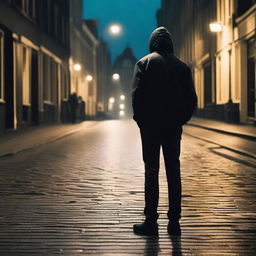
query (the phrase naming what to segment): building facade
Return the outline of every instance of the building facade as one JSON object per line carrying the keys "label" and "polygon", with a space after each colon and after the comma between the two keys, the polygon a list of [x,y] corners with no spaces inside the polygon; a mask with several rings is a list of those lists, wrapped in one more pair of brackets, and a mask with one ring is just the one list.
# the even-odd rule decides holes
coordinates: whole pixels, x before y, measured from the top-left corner
{"label": "building facade", "polygon": [[[198,109],[196,114],[201,117],[218,119],[230,122],[255,123],[255,56],[256,50],[255,46],[256,28],[256,4],[255,0],[211,0],[207,1],[201,0],[188,1],[184,0],[162,0],[162,8],[157,12],[158,25],[164,25],[173,33],[176,54],[190,66],[193,71],[196,89],[198,96]],[[219,26],[219,30],[214,32],[210,30],[210,24]]]}
{"label": "building facade", "polygon": [[[132,111],[132,104],[131,100],[132,88],[132,82],[131,84],[134,67],[134,66],[137,60],[133,53],[132,49],[128,46],[124,49],[124,50],[117,58],[113,66],[113,74],[117,74],[119,75],[119,79],[114,79],[114,77],[112,77],[112,91],[115,98],[115,102],[116,112],[119,113],[122,111],[125,113],[125,117],[131,117],[133,112]],[[124,104],[124,108],[122,107]],[[122,106],[120,105],[123,104]]]}
{"label": "building facade", "polygon": [[71,93],[75,92],[80,99],[84,102],[84,111],[87,117],[91,118],[97,114],[97,49],[98,45],[97,32],[97,26],[96,21],[88,20],[83,20],[82,16],[82,12],[83,0],[73,0],[69,1],[70,7],[70,57],[69,62],[71,82]]}
{"label": "building facade", "polygon": [[44,1],[26,0],[0,0],[0,91],[0,130],[13,129],[44,123],[51,123],[60,121],[61,117],[61,108],[62,100],[67,97],[69,90],[69,73],[68,69],[69,47],[69,23],[68,0],[59,1],[59,0]]}
{"label": "building facade", "polygon": [[108,102],[110,97],[111,91],[111,81],[112,71],[111,56],[109,51],[108,44],[104,41],[99,39],[99,43],[97,51],[97,89],[98,87],[97,94],[97,111],[99,116],[104,116],[105,114],[108,110]]}

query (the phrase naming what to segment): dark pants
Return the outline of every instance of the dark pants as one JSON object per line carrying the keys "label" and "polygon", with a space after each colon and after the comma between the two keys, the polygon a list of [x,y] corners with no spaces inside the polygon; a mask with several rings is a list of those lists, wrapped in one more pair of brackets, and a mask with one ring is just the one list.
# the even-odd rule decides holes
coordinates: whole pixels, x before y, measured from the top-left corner
{"label": "dark pants", "polygon": [[160,147],[162,146],[168,185],[169,207],[168,216],[169,220],[177,220],[181,218],[181,188],[180,165],[179,157],[180,155],[180,144],[182,131],[182,127],[178,127],[178,128],[167,130],[140,128],[142,142],[143,158],[145,166],[145,206],[144,213],[147,219],[156,220],[159,216],[157,212],[159,197],[159,183],[158,179],[160,154]]}

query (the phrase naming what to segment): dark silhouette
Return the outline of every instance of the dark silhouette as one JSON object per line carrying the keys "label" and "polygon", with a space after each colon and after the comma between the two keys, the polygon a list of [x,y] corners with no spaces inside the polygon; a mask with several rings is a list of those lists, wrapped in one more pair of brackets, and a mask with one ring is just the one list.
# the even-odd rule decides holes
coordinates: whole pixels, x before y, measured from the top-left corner
{"label": "dark silhouette", "polygon": [[69,99],[70,111],[71,119],[72,123],[75,123],[76,121],[76,115],[78,104],[78,98],[76,93],[75,92],[73,93],[69,96]]}
{"label": "dark silhouette", "polygon": [[159,196],[159,188],[158,179],[159,167],[160,147],[162,146],[164,157],[168,184],[169,206],[168,216],[169,220],[168,229],[168,233],[172,235],[180,235],[180,229],[179,220],[181,217],[181,189],[180,166],[179,155],[180,157],[180,143],[182,132],[182,125],[189,121],[195,109],[197,102],[197,98],[190,69],[186,64],[181,61],[174,55],[173,44],[169,31],[163,27],[155,29],[150,38],[150,50],[151,54],[147,55],[136,63],[133,80],[133,88],[132,99],[134,115],[134,119],[137,123],[140,129],[142,142],[143,158],[145,166],[145,204],[144,213],[146,218],[143,224],[134,224],[134,231],[139,234],[150,235],[158,235],[158,227],[157,223],[158,215],[157,211]]}
{"label": "dark silhouette", "polygon": [[78,112],[79,116],[78,118],[82,121],[86,120],[85,119],[85,102],[83,100],[82,96],[79,96],[78,99]]}

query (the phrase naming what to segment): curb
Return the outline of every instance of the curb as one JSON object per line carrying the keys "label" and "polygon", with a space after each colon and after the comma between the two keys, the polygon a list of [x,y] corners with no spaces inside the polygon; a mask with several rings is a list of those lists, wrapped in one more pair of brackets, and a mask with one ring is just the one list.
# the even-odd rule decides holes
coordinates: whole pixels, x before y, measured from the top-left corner
{"label": "curb", "polygon": [[213,131],[224,134],[235,136],[246,139],[254,141],[256,141],[256,134],[254,137],[254,135],[238,133],[234,132],[227,131],[205,126],[193,123],[193,122],[186,124],[188,125],[204,129],[208,130]]}
{"label": "curb", "polygon": [[[187,132],[184,132],[184,134],[185,134],[192,137],[208,142],[219,146],[226,149],[234,152],[251,158],[256,159],[256,155],[250,152],[243,150],[233,147],[229,147],[222,144],[218,143],[213,140],[204,138],[196,135],[193,135]],[[200,126],[199,128],[201,128]]]}

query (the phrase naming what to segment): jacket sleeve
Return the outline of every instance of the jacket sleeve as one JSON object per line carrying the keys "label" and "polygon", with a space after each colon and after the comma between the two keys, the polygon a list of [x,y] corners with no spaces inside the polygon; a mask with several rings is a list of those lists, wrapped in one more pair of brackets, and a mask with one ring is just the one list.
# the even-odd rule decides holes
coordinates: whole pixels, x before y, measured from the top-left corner
{"label": "jacket sleeve", "polygon": [[188,122],[191,118],[197,106],[197,97],[196,93],[193,79],[190,68],[187,68],[187,72],[185,84],[185,96],[186,112],[182,121],[182,124],[184,124]]}
{"label": "jacket sleeve", "polygon": [[133,114],[134,112],[133,119],[137,122],[139,122],[141,118],[142,112],[142,105],[143,105],[141,101],[142,101],[143,81],[144,72],[143,71],[143,67],[141,63],[139,62],[137,62],[135,66],[134,71],[132,82],[132,89],[133,87],[132,94],[132,100]]}

